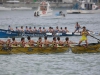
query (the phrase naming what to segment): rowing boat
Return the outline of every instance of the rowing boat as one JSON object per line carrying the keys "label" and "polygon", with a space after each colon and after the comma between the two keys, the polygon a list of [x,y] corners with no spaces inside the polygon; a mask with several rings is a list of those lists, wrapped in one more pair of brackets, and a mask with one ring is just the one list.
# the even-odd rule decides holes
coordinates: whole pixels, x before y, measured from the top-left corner
{"label": "rowing boat", "polygon": [[[30,54],[50,54],[54,53],[52,54],[57,53],[63,53],[67,51],[69,51],[69,47],[63,47],[61,46],[60,48],[60,46],[56,48],[54,47],[8,47],[0,46],[0,52],[1,56],[3,54],[17,54],[21,53]],[[100,53],[100,43],[91,43],[87,46],[89,47],[84,47],[83,45],[81,46],[76,45],[72,46],[71,47],[72,54],[73,53],[79,53],[77,54],[84,53]]]}
{"label": "rowing boat", "polygon": [[[38,37],[51,36],[51,37],[56,36],[81,36],[81,34],[79,33],[74,33],[73,35],[73,32],[67,32],[69,33],[61,32],[55,32],[57,33],[53,32],[55,33],[45,32],[42,33],[38,32],[23,32],[17,31],[13,31],[2,29],[0,29],[0,38],[4,38],[13,37],[24,37],[22,36],[27,37],[27,36],[34,37]],[[97,36],[97,33],[93,33],[94,36],[96,34]],[[92,34],[92,33],[91,32],[91,34]]]}
{"label": "rowing boat", "polygon": [[67,51],[68,51],[69,48],[67,47],[56,47],[58,48],[52,47],[41,47],[43,48],[39,47],[2,47],[1,45],[0,50],[0,54],[17,54],[21,53],[30,54],[46,54],[59,53],[63,53]]}
{"label": "rowing boat", "polygon": [[73,46],[71,49],[73,53],[79,53],[77,54],[82,53],[99,53],[100,51],[100,43],[91,43],[87,46],[89,47],[85,47],[85,45],[80,46],[78,45]]}

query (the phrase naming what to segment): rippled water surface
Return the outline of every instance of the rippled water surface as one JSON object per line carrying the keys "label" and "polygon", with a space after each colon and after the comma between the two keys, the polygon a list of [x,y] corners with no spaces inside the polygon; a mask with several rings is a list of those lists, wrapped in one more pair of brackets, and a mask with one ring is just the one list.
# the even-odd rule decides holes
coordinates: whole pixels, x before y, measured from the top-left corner
{"label": "rippled water surface", "polygon": [[[85,53],[87,54],[73,54],[70,50],[69,52],[57,54],[40,54],[42,55],[34,54],[28,55],[24,54],[20,54],[16,55],[17,54],[9,55],[0,55],[0,75],[100,75],[100,54],[95,53],[91,54]],[[55,28],[56,26],[63,27],[67,26],[69,31],[71,32],[74,31],[75,28],[74,28],[76,21],[77,23],[78,21],[81,26],[85,26],[88,27],[86,28],[95,32],[100,32],[100,14],[67,14],[65,18],[58,18],[54,16],[46,17],[34,17],[34,11],[0,11],[0,28],[5,29],[9,28],[8,27],[8,25],[10,25],[15,29],[16,25],[17,27],[24,26],[29,26],[33,27],[36,26],[37,28],[41,26],[42,27],[46,27],[47,29],[50,25],[51,26]],[[68,37],[73,41],[78,42],[80,39],[80,37]],[[88,37],[88,42],[97,42],[97,40],[91,37]],[[64,40],[65,38],[66,37],[61,37],[61,40]],[[54,10],[54,14],[58,11],[60,10]],[[35,38],[34,36],[33,40],[37,40],[36,36]],[[53,38],[51,37],[47,39],[51,40]],[[100,36],[96,36],[96,37],[100,39]],[[3,38],[3,40],[6,40],[6,38]],[[20,39],[21,38],[16,39],[19,41]],[[64,10],[63,10],[64,12],[66,11]]]}

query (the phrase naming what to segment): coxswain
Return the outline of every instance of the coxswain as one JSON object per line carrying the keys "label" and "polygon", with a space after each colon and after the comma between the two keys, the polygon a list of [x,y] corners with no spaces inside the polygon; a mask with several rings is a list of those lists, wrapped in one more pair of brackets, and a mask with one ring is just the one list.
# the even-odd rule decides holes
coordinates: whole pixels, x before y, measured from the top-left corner
{"label": "coxswain", "polygon": [[43,41],[44,47],[49,47],[49,46],[51,42],[50,43],[47,39],[47,36],[44,37],[44,43]]}
{"label": "coxswain", "polygon": [[42,44],[42,39],[43,38],[39,37],[37,42],[37,46],[39,47],[43,47],[42,46],[43,42]]}
{"label": "coxswain", "polygon": [[66,26],[64,32],[66,33],[70,32],[69,31]]}
{"label": "coxswain", "polygon": [[28,40],[27,45],[28,43],[29,47],[34,47],[35,42],[32,40],[31,39],[29,35],[27,38]]}
{"label": "coxswain", "polygon": [[58,42],[58,46],[63,46],[63,44],[64,42],[60,40],[60,37],[57,37]]}
{"label": "coxswain", "polygon": [[57,47],[56,37],[53,37],[52,45],[53,47]]}
{"label": "coxswain", "polygon": [[26,41],[25,43],[25,39],[26,38],[22,37],[20,43],[19,41],[19,45],[22,47],[25,47]]}
{"label": "coxswain", "polygon": [[79,42],[79,46],[84,40],[86,44],[86,48],[88,46],[87,37],[87,35],[89,35],[88,31],[87,31],[85,26],[84,26],[82,31],[81,34],[82,36]]}
{"label": "coxswain", "polygon": [[77,30],[79,33],[79,30],[81,27],[78,23],[77,21],[75,27],[76,28],[74,32],[73,32],[74,34]]}
{"label": "coxswain", "polygon": [[16,40],[15,41],[15,37],[12,38],[11,47],[16,47],[18,44]]}

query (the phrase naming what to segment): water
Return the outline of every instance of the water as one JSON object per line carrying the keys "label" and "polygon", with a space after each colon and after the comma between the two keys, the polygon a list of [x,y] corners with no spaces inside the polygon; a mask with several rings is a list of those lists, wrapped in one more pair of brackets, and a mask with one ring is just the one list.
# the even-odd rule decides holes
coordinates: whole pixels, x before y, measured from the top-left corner
{"label": "water", "polygon": [[[95,53],[89,54],[88,53],[82,54],[73,54],[70,50],[69,52],[56,54],[50,54],[46,55],[46,54],[41,55],[35,54],[28,55],[24,54],[20,54],[16,55],[17,54],[7,55],[0,55],[0,75],[100,75],[100,54]],[[60,19],[53,17],[55,16],[47,17],[34,17],[33,11],[0,11],[0,28],[5,29],[9,28],[8,27],[8,25],[10,25],[15,29],[16,25],[17,27],[24,26],[30,26],[35,27],[33,26],[40,27],[40,26],[43,27],[49,28],[47,27],[51,26],[55,28],[56,26],[63,27],[67,26],[69,31],[71,32],[74,31],[75,28],[74,27],[76,22],[80,22],[78,23],[82,26],[84,26],[88,27],[86,28],[95,32],[100,32],[100,14],[68,14],[67,13],[66,18],[60,18]],[[80,40],[80,37],[70,37],[69,36],[70,40],[77,42]],[[88,37],[88,42],[97,42],[97,40],[92,38],[93,37]],[[62,39],[64,42],[65,37],[61,37],[61,41]],[[34,36],[33,40],[37,40],[36,36],[35,38]],[[96,37],[100,39],[100,36],[94,36]],[[52,39],[51,37],[47,39],[49,39],[49,40],[53,40]],[[55,13],[59,10],[55,10],[54,13]],[[17,38],[18,42],[20,39],[21,38]],[[4,40],[6,40],[6,38],[1,39]],[[64,12],[66,11],[64,10],[63,10]]]}

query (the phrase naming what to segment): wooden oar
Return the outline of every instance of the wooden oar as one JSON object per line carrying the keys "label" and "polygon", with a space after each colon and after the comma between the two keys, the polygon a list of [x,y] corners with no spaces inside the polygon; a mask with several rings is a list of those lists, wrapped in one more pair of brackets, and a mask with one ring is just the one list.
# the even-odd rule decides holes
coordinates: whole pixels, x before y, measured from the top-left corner
{"label": "wooden oar", "polygon": [[97,38],[92,35],[89,34],[90,36],[98,40],[99,42],[100,40],[100,39]]}

